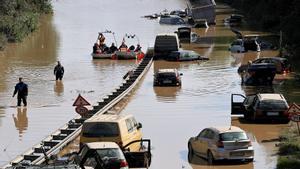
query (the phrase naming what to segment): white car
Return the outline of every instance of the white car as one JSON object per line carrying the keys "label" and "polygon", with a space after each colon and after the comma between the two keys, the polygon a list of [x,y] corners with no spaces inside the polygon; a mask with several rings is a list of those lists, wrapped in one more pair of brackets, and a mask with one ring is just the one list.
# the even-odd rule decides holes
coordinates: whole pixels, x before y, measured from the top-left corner
{"label": "white car", "polygon": [[214,127],[206,128],[200,132],[197,136],[190,138],[188,142],[189,158],[189,162],[193,155],[197,155],[203,157],[207,159],[209,164],[213,164],[215,160],[239,160],[252,162],[254,158],[254,151],[250,140],[245,132],[238,127],[232,126],[230,127]]}

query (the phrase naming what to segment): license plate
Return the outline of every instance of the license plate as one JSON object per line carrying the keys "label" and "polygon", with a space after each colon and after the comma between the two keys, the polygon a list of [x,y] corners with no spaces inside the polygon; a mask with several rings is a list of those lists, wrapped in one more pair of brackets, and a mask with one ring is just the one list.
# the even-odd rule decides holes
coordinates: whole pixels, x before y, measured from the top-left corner
{"label": "license plate", "polygon": [[244,156],[246,154],[243,152],[233,152],[232,151],[231,156]]}
{"label": "license plate", "polygon": [[165,80],[162,82],[168,84],[171,83],[173,82],[170,80]]}
{"label": "license plate", "polygon": [[270,116],[279,116],[279,112],[267,112],[267,115]]}

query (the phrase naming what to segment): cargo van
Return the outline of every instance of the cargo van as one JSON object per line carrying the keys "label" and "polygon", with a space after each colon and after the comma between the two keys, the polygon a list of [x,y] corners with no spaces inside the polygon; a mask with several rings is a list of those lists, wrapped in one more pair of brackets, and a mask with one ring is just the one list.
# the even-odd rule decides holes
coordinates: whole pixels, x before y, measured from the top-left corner
{"label": "cargo van", "polygon": [[[95,116],[87,120],[83,123],[82,130],[80,136],[80,144],[93,142],[106,141],[116,142],[121,148],[129,143],[133,141],[142,139],[142,135],[141,131],[142,125],[136,121],[136,119],[131,115],[124,115],[106,114]],[[129,146],[130,151],[139,151],[141,145],[137,143]]]}
{"label": "cargo van", "polygon": [[173,51],[178,51],[180,47],[178,35],[174,33],[170,33],[172,34],[158,34],[156,37],[154,47],[154,59],[164,59],[164,57],[168,56],[169,53]]}

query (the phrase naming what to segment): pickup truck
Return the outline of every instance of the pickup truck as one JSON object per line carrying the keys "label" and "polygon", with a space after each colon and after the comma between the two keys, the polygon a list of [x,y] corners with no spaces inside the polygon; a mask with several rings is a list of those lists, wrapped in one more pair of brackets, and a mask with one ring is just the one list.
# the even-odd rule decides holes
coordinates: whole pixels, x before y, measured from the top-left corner
{"label": "pickup truck", "polygon": [[289,106],[286,100],[282,94],[270,93],[259,93],[254,95],[246,96],[239,94],[232,94],[231,97],[231,114],[234,115],[243,115],[245,120],[251,120],[256,121],[263,120],[268,122],[272,122],[276,121],[278,122],[287,123],[291,120],[289,120],[289,115],[287,112],[287,108],[288,110]]}

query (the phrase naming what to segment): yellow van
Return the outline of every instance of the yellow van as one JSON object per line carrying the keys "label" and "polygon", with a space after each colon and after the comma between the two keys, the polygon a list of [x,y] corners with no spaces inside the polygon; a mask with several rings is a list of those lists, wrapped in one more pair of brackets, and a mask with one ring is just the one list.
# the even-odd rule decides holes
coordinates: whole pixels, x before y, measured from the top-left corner
{"label": "yellow van", "polygon": [[[106,141],[110,141],[115,142],[122,148],[132,141],[138,140],[142,140],[142,135],[141,131],[142,125],[136,121],[133,115],[123,115],[107,114],[95,116],[85,121],[83,124],[80,136],[80,144],[92,142]],[[129,146],[130,151],[138,151],[141,147],[139,143],[135,143]]]}

